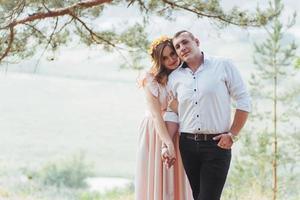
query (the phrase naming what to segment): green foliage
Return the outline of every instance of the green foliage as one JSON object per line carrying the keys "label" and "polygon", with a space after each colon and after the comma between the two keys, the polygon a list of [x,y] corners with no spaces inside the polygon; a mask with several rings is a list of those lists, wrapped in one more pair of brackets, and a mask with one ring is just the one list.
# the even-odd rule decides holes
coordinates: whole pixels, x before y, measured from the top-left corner
{"label": "green foliage", "polygon": [[134,198],[134,192],[131,186],[127,188],[123,189],[114,189],[110,191],[108,191],[103,194],[95,192],[84,192],[80,194],[78,200],[133,200]]}
{"label": "green foliage", "polygon": [[205,0],[195,1],[191,0],[177,1],[172,1],[150,0],[148,1],[134,1],[139,5],[141,10],[146,10],[164,17],[169,18],[174,12],[183,10],[194,14],[199,17],[216,18],[215,22],[219,24],[220,26],[224,25],[233,24],[244,27],[251,26],[257,26],[266,25],[272,18],[278,14],[278,13],[271,9],[269,9],[262,11],[259,7],[255,13],[251,13],[240,9],[235,7],[228,11],[224,11],[220,4],[220,0]]}
{"label": "green foliage", "polygon": [[149,45],[149,41],[147,39],[147,35],[145,31],[145,25],[142,25],[138,23],[128,29],[121,34],[119,38],[120,41],[125,44],[129,47],[133,48],[138,47],[139,50],[146,52]]}
{"label": "green foliage", "polygon": [[87,16],[90,12],[90,16],[94,18],[95,19],[97,19],[97,17],[100,17],[104,9],[104,8],[103,4],[102,6],[94,7],[89,10],[85,10],[84,12],[86,12]]}
{"label": "green foliage", "polygon": [[54,162],[50,163],[43,167],[43,168],[39,173],[38,171],[38,176],[42,183],[46,185],[51,185],[59,187],[63,186],[73,188],[79,188],[84,187],[86,186],[85,179],[90,176],[92,175],[91,168],[90,170],[90,165],[88,165],[84,159],[84,155],[82,153],[78,155],[74,155],[72,158]]}
{"label": "green foliage", "polygon": [[[125,62],[123,66],[138,69],[143,68],[142,63],[149,42],[147,38],[146,30],[148,19],[154,16],[159,16],[171,20],[175,20],[175,13],[179,11],[183,11],[192,13],[199,17],[206,17],[211,19],[218,24],[223,25],[233,24],[244,27],[253,26],[260,26],[266,24],[276,14],[270,10],[262,11],[258,9],[256,13],[251,13],[234,8],[226,13],[220,5],[220,0],[196,1],[191,0],[177,1],[147,0],[148,1],[124,1],[118,0],[107,3],[101,3],[96,6],[90,7],[77,7],[72,9],[72,14],[69,13],[62,16],[44,17],[40,19],[32,20],[13,26],[14,30],[14,37],[12,47],[8,49],[11,35],[8,24],[12,27],[11,23],[34,15],[38,13],[51,13],[49,12],[68,8],[79,3],[77,0],[70,0],[66,1],[54,0],[49,1],[41,0],[12,1],[8,0],[1,0],[0,7],[0,61],[14,62],[35,55],[42,47],[46,51],[57,51],[62,45],[66,45],[74,39],[82,42],[87,45],[98,45],[108,52],[117,51],[124,58]],[[111,28],[103,28],[99,22],[104,11],[108,8],[114,6],[124,7],[125,10],[130,6],[136,6],[140,8],[140,13],[143,19],[139,24],[127,25],[121,27],[122,31],[120,33],[120,26],[116,31],[113,27],[113,23]],[[10,51],[5,55],[6,50]],[[2,54],[5,58],[1,58]],[[82,3],[86,1],[80,1]]]}
{"label": "green foliage", "polygon": [[[300,86],[293,84],[293,79],[297,73],[294,66],[296,56],[297,44],[293,41],[286,43],[285,36],[286,30],[291,27],[291,24],[284,26],[278,15],[266,29],[267,37],[263,42],[254,44],[255,49],[254,62],[256,66],[255,72],[251,76],[251,81],[250,81],[253,104],[252,113],[249,120],[251,123],[248,128],[247,134],[242,134],[244,138],[240,141],[242,146],[239,157],[233,168],[232,174],[229,178],[233,191],[239,191],[231,196],[247,196],[254,192],[262,196],[260,199],[269,199],[276,194],[278,199],[286,199],[297,198],[300,194],[293,189],[292,185],[299,185],[299,178],[295,178],[299,172],[295,170],[297,160],[293,150],[295,145],[295,138],[290,138],[291,135],[295,136],[299,127],[295,122],[299,119],[299,115],[297,111],[299,107],[299,97]],[[271,5],[276,12],[281,13],[283,6],[280,0],[276,0]],[[274,182],[275,178],[278,183],[278,191],[274,192]],[[275,168],[277,171],[277,176],[273,175]],[[275,143],[278,146],[275,153]]]}
{"label": "green foliage", "polygon": [[[252,137],[248,134],[249,135],[244,135],[244,140],[240,141],[244,144],[247,144],[247,146],[245,145],[241,151],[243,157],[237,160],[236,168],[240,171],[242,170],[243,172],[242,174],[247,177],[247,181],[248,187],[255,187],[259,194],[268,193],[270,188],[272,187],[272,171],[270,170],[272,167],[272,153],[271,149],[272,145],[270,140],[271,136],[271,133],[265,132],[261,132],[256,138]],[[242,181],[243,179],[239,180]]]}
{"label": "green foliage", "polygon": [[295,62],[295,68],[299,70],[300,68],[300,58],[297,58]]}

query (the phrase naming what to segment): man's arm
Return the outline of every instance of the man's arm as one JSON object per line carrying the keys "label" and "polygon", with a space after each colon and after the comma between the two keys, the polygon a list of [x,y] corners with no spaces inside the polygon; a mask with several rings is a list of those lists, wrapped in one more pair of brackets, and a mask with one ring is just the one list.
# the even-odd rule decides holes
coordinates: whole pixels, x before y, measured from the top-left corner
{"label": "man's arm", "polygon": [[243,127],[247,120],[248,116],[248,112],[242,110],[236,109],[235,116],[234,114],[234,119],[232,125],[230,129],[230,131],[233,135],[237,136]]}
{"label": "man's arm", "polygon": [[233,99],[235,99],[237,103],[237,107],[235,113],[233,122],[229,131],[231,133],[227,134],[221,134],[221,135],[214,138],[216,140],[220,139],[220,140],[217,145],[221,147],[221,148],[230,149],[234,141],[246,122],[248,117],[248,113],[250,112],[251,108],[251,99],[249,94],[246,88],[246,86],[239,72],[232,62],[228,61],[226,66],[225,64],[225,70],[227,79],[226,81],[229,93]]}
{"label": "man's arm", "polygon": [[233,141],[232,137],[234,137],[238,136],[239,133],[243,127],[247,120],[248,116],[248,112],[242,110],[236,109],[233,122],[231,127],[230,129],[230,133],[234,136],[232,136],[229,134],[225,133],[218,136],[214,137],[214,140],[219,140],[218,145],[220,147],[226,149],[230,149],[232,146],[234,141]]}

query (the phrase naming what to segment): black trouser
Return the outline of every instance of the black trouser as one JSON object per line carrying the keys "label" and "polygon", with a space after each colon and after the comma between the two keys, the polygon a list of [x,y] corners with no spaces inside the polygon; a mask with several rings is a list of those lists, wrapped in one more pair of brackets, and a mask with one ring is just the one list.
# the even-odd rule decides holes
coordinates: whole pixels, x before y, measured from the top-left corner
{"label": "black trouser", "polygon": [[182,159],[184,167],[190,183],[193,193],[194,200],[220,200],[221,195],[226,179],[230,164],[231,158],[231,150],[223,149],[217,146],[218,141],[197,141],[187,138],[181,133],[179,145]]}

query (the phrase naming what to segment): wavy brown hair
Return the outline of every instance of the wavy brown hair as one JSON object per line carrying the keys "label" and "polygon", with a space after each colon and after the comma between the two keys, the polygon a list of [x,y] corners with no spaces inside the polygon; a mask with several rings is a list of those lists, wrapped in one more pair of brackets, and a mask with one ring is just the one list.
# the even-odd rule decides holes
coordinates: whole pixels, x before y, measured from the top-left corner
{"label": "wavy brown hair", "polygon": [[166,84],[168,79],[168,75],[173,71],[168,69],[163,65],[163,61],[162,59],[163,55],[163,50],[168,46],[176,53],[175,49],[172,43],[172,41],[171,39],[163,42],[156,46],[156,48],[154,48],[152,53],[151,54],[153,64],[150,70],[150,72],[154,77],[155,80],[160,84],[164,85]]}

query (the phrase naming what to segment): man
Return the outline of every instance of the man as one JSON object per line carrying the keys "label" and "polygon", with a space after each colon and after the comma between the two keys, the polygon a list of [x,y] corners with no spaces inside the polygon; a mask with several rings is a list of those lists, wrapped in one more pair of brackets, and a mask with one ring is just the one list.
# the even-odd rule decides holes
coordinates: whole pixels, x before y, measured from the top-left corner
{"label": "man", "polygon": [[[199,50],[200,43],[198,39],[191,33],[187,31],[181,31],[176,33],[173,39],[173,44],[179,57],[183,62],[181,66],[170,74],[168,84],[169,87],[178,100],[178,109],[180,132],[180,150],[184,167],[190,183],[193,193],[194,200],[219,200],[225,183],[230,164],[231,156],[231,148],[247,119],[250,108],[250,98],[245,85],[237,69],[228,59],[209,57]],[[231,124],[231,97],[236,101],[236,108],[233,122]]]}

